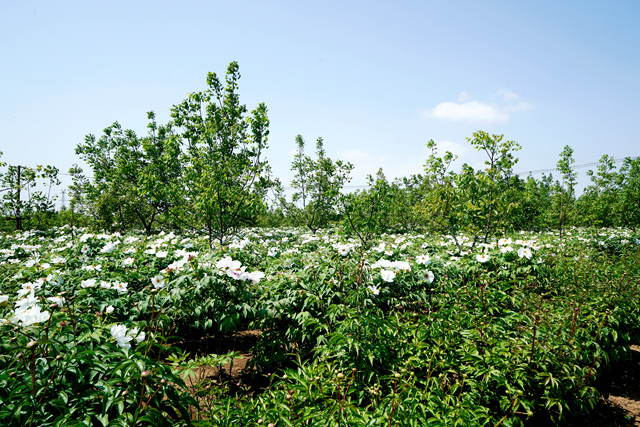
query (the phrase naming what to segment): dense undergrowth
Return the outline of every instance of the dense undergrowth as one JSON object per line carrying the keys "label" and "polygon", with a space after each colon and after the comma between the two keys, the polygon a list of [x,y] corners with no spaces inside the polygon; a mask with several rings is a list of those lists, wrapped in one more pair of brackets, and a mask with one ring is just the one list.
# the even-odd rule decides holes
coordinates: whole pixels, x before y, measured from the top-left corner
{"label": "dense undergrowth", "polygon": [[[0,241],[0,424],[9,426],[134,425],[299,425],[515,426],[543,422],[560,423],[571,414],[589,412],[599,397],[594,381],[629,354],[628,345],[639,340],[640,236],[622,229],[574,230],[562,236],[553,233],[512,235],[481,246],[421,234],[381,235],[367,248],[330,231],[313,235],[297,229],[245,230],[232,244],[208,249],[208,243],[191,236],[95,234],[64,227],[47,232],[29,232],[3,235]],[[231,337],[244,330],[261,330],[245,373],[223,382],[196,373],[201,366],[227,366],[238,354],[207,354],[185,350],[179,343],[207,336]]]}

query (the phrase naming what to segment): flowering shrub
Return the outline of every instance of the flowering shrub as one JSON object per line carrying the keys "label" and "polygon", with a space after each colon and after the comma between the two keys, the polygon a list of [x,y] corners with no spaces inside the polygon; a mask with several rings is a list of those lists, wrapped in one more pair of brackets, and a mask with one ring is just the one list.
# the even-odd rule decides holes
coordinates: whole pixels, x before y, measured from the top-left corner
{"label": "flowering shrub", "polygon": [[[27,232],[0,236],[0,425],[182,425],[196,415],[204,425],[245,425],[260,424],[370,425],[410,419],[421,425],[520,425],[526,420],[557,419],[572,410],[588,411],[598,397],[592,381],[613,361],[625,358],[627,344],[638,341],[640,239],[626,230],[603,230],[596,234],[577,229],[568,236],[519,234],[480,245],[460,236],[444,239],[421,234],[383,235],[367,246],[329,231],[312,234],[295,229],[246,230],[228,245],[208,249],[208,241],[169,233],[151,236],[96,234],[63,227],[49,233]],[[250,360],[257,389],[245,394],[240,386],[220,384],[201,388],[197,403],[180,374],[197,360],[174,345],[185,340],[208,336],[231,336],[246,329],[261,329]],[[199,356],[200,367],[206,360],[229,361],[234,357]]]}

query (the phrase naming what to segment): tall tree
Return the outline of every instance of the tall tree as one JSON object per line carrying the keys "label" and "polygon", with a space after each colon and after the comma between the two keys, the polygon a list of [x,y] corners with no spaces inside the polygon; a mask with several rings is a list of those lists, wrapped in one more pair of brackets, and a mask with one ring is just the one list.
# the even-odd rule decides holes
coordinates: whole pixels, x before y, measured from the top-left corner
{"label": "tall tree", "polygon": [[169,126],[157,126],[154,112],[148,112],[149,136],[139,138],[133,130],[123,130],[118,121],[106,128],[99,140],[92,134],[86,136],[85,141],[76,147],[76,153],[92,167],[93,179],[84,185],[87,200],[91,206],[91,211],[101,227],[107,229],[143,228],[147,233],[151,232],[159,214],[166,212],[169,207],[169,199],[168,190],[179,175],[180,167],[178,160],[179,144]]}
{"label": "tall tree", "polygon": [[[0,200],[0,208],[5,218],[16,222],[16,230],[22,230],[26,222],[26,228],[46,228],[46,219],[54,214],[56,196],[51,194],[53,187],[60,184],[57,167],[39,165],[35,167],[27,167],[19,165],[8,165],[6,172],[0,175],[0,187],[3,191]],[[38,189],[44,185],[44,189]],[[0,166],[6,165],[3,162]]]}
{"label": "tall tree", "polygon": [[556,222],[554,225],[560,230],[561,234],[564,234],[565,228],[573,217],[575,205],[575,188],[577,184],[577,172],[573,171],[571,167],[575,161],[573,158],[573,150],[570,146],[566,145],[561,153],[556,166],[563,180],[556,183],[552,204]]}
{"label": "tall tree", "polygon": [[292,187],[296,190],[293,194],[291,202],[282,200],[286,212],[296,225],[305,226],[315,234],[318,229],[328,226],[330,222],[336,220],[338,216],[337,207],[343,187],[350,179],[350,172],[354,168],[350,162],[334,161],[326,155],[322,138],[318,138],[316,142],[316,160],[304,153],[305,143],[302,135],[296,135],[297,152],[292,163],[291,170],[295,173],[292,182]]}
{"label": "tall tree", "polygon": [[510,214],[515,211],[518,203],[514,193],[509,187],[508,182],[512,175],[512,169],[518,160],[512,153],[520,149],[520,145],[513,141],[503,141],[503,135],[490,135],[482,131],[476,131],[471,138],[466,138],[476,150],[486,153],[485,169],[475,170],[465,163],[460,172],[450,171],[450,165],[457,159],[450,151],[440,158],[437,154],[435,141],[430,140],[426,146],[432,151],[425,164],[426,194],[420,208],[423,214],[435,228],[449,233],[460,250],[461,244],[457,237],[460,232],[466,232],[474,236],[473,245],[481,241],[486,242],[499,226],[507,224]]}
{"label": "tall tree", "polygon": [[211,246],[215,240],[221,244],[241,226],[255,222],[258,216],[265,208],[264,195],[272,183],[267,162],[261,157],[267,145],[269,123],[266,104],[261,103],[248,115],[246,105],[240,104],[238,91],[239,67],[235,61],[228,65],[224,85],[215,73],[208,73],[206,90],[190,94],[184,101],[172,108],[172,125],[178,130],[184,148],[181,158],[182,172],[180,181],[172,190],[171,214],[180,225],[206,232]]}

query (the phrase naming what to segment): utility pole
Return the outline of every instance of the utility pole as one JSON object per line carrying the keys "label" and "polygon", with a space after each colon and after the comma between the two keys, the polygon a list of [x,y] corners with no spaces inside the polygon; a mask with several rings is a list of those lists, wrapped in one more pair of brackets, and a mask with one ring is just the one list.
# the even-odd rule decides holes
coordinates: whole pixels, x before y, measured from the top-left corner
{"label": "utility pole", "polygon": [[62,190],[61,191],[62,195],[61,202],[62,206],[61,209],[64,209],[65,207],[65,194],[66,190],[64,189]]}
{"label": "utility pole", "polygon": [[20,193],[21,191],[20,187],[21,187],[20,181],[21,177],[21,167],[19,164],[17,167],[17,185],[16,189],[17,193],[16,216],[16,230],[21,231],[22,231],[22,221],[20,209]]}

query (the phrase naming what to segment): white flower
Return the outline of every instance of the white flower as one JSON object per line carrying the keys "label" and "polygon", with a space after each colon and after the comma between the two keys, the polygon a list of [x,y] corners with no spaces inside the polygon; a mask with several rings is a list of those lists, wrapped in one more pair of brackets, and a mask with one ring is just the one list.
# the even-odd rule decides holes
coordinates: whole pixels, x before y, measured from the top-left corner
{"label": "white flower", "polygon": [[498,245],[503,246],[509,245],[512,243],[512,239],[510,238],[503,238],[498,240]]}
{"label": "white flower", "polygon": [[431,271],[427,271],[422,273],[422,278],[430,283],[433,283],[435,277],[433,272]]}
{"label": "white flower", "polygon": [[371,266],[372,268],[376,268],[380,267],[385,268],[390,268],[393,266],[393,262],[390,261],[385,259],[380,259]]}
{"label": "white flower", "polygon": [[110,305],[106,307],[105,312],[106,314],[110,314],[113,313],[114,309],[115,308],[111,305]]}
{"label": "white flower", "polygon": [[247,275],[247,280],[251,281],[253,284],[257,284],[264,276],[265,278],[265,273],[258,271],[254,271],[256,272],[252,272]]}
{"label": "white flower", "polygon": [[226,273],[228,276],[233,278],[237,280],[246,280],[248,275],[249,274],[245,272],[246,266],[241,266],[240,268],[230,269],[228,269]]}
{"label": "white flower", "polygon": [[36,290],[40,289],[42,285],[40,284],[28,282],[21,285],[23,286],[17,292],[18,296],[22,297],[23,296],[27,294],[32,293]]}
{"label": "white flower", "polygon": [[382,279],[387,282],[393,282],[394,279],[396,275],[394,271],[382,269],[380,274],[381,274]]}
{"label": "white flower", "polygon": [[100,283],[100,287],[104,289],[111,289],[111,284],[105,281],[101,281]]}
{"label": "white flower", "polygon": [[524,247],[522,247],[518,249],[518,256],[521,258],[525,257],[528,259],[530,259],[532,255],[532,251],[528,248]]}
{"label": "white flower", "polygon": [[167,270],[180,270],[188,261],[188,259],[187,258],[183,258],[179,260],[172,263],[167,266]]}
{"label": "white flower", "polygon": [[159,289],[164,287],[165,285],[164,281],[165,281],[164,277],[162,275],[158,275],[152,278],[152,283],[154,287],[154,288]]}
{"label": "white flower", "polygon": [[102,248],[100,252],[103,253],[110,253],[114,251],[116,246],[118,243],[119,242],[115,242],[111,243],[108,243]]}
{"label": "white flower", "polygon": [[122,261],[122,265],[126,267],[129,266],[133,265],[135,261],[135,258],[129,257],[127,258],[126,258]]}
{"label": "white flower", "polygon": [[96,279],[85,279],[87,280],[82,280],[80,286],[83,288],[92,288],[96,286]]}
{"label": "white flower", "polygon": [[159,251],[154,255],[159,258],[163,258],[167,257],[168,253],[167,251]]}
{"label": "white flower", "polygon": [[125,283],[116,281],[112,286],[112,288],[117,290],[119,294],[120,293],[125,293],[128,291],[127,286],[129,284]]}
{"label": "white flower", "polygon": [[8,302],[9,296],[7,295],[0,295],[0,306],[1,306]]}
{"label": "white flower", "polygon": [[378,246],[372,249],[378,252],[383,252],[385,250],[386,244],[383,242],[378,245]]}
{"label": "white flower", "polygon": [[349,251],[350,251],[350,247],[346,245],[342,245],[337,248],[340,255],[344,256],[348,255]]}
{"label": "white flower", "polygon": [[421,255],[417,257],[416,258],[416,263],[425,265],[430,263],[430,256],[428,255]]}
{"label": "white flower", "polygon": [[394,261],[392,266],[395,270],[396,275],[397,274],[401,271],[406,272],[410,272],[411,268],[409,263],[405,261]]}
{"label": "white flower", "polygon": [[20,309],[21,310],[25,310],[33,306],[38,302],[38,298],[36,298],[34,294],[34,290],[32,289],[28,296],[26,296],[15,301],[16,310]]}
{"label": "white flower", "polygon": [[113,325],[110,331],[112,336],[116,341],[121,348],[130,349],[132,345],[128,343],[134,338],[127,334],[127,330],[126,325],[120,324],[118,325]]}
{"label": "white flower", "polygon": [[367,287],[374,295],[378,295],[380,291],[379,290],[375,285],[370,285]]}
{"label": "white flower", "polygon": [[145,338],[146,334],[143,332],[138,333],[139,329],[138,327],[134,327],[126,334],[131,337],[134,338],[137,343],[141,343]]}
{"label": "white flower", "polygon": [[40,307],[38,305],[34,305],[26,309],[18,308],[14,311],[14,320],[21,322],[22,326],[29,326],[33,324],[43,322],[49,320],[49,312],[47,311],[42,312]]}
{"label": "white flower", "polygon": [[48,297],[47,300],[53,304],[55,304],[59,306],[60,307],[64,306],[64,298],[60,296],[55,296],[51,297]]}
{"label": "white flower", "polygon": [[476,256],[476,260],[479,262],[483,263],[487,262],[490,258],[491,257],[487,254],[480,254]]}

